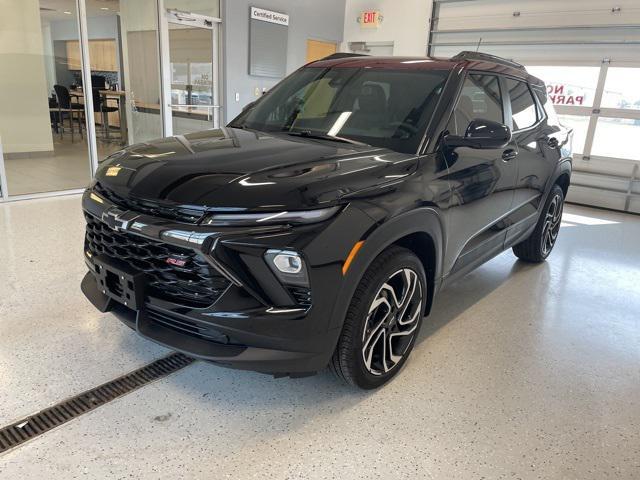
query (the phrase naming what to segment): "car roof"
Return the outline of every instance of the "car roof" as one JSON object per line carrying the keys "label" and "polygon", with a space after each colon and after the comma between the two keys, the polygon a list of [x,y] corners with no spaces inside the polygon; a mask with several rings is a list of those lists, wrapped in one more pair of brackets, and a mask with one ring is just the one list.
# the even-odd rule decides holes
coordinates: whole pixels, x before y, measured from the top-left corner
{"label": "car roof", "polygon": [[365,68],[415,70],[446,70],[450,71],[459,68],[466,70],[477,70],[503,74],[524,79],[537,86],[545,86],[541,80],[527,72],[525,67],[514,62],[489,55],[471,52],[463,52],[451,58],[408,56],[374,56],[351,54],[337,54],[309,63],[305,67],[322,68]]}

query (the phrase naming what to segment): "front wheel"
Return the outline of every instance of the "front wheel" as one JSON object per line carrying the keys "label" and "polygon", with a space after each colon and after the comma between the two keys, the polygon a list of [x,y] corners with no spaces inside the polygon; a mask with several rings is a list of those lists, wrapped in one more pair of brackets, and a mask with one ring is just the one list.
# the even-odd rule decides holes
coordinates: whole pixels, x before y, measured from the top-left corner
{"label": "front wheel", "polygon": [[554,185],[551,190],[544,207],[543,212],[534,230],[527,239],[513,247],[513,252],[519,259],[530,262],[537,263],[544,261],[551,252],[556,242],[560,228],[564,202],[564,196],[563,191],[558,185]]}
{"label": "front wheel", "polygon": [[409,356],[420,328],[427,296],[426,276],[421,261],[410,251],[404,248],[393,246],[382,253],[376,258],[365,273],[354,294],[346,316],[344,326],[331,362],[331,368],[337,376],[352,385],[365,389],[377,388],[396,375]]}

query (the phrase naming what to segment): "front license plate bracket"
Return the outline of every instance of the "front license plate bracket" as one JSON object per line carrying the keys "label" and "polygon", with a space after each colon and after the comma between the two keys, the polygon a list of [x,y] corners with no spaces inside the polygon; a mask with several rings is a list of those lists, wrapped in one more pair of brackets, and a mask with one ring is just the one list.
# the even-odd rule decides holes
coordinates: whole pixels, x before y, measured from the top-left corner
{"label": "front license plate bracket", "polygon": [[96,279],[98,286],[102,293],[133,310],[140,310],[144,301],[144,274],[126,267],[117,265],[98,256],[93,258],[96,269]]}

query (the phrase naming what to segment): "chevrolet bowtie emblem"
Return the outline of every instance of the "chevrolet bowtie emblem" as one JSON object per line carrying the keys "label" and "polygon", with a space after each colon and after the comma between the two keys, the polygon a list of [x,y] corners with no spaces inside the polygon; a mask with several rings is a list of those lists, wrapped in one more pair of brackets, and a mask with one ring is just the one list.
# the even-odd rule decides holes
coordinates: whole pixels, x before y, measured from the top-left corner
{"label": "chevrolet bowtie emblem", "polygon": [[127,229],[128,221],[120,218],[125,212],[117,208],[112,208],[102,213],[102,221],[106,224],[112,229],[117,231]]}

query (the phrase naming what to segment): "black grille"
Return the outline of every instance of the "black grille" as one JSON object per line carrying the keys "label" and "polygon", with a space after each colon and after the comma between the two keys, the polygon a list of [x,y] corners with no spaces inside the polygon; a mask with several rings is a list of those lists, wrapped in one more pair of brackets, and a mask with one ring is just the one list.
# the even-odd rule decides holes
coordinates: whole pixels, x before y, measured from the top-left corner
{"label": "black grille", "polygon": [[[85,248],[93,255],[101,255],[123,262],[132,268],[145,274],[146,293],[155,297],[189,306],[200,307],[211,305],[224,291],[229,285],[229,281],[210,266],[202,255],[192,250],[150,240],[138,235],[116,231],[90,215],[85,214],[87,225],[86,229]],[[183,267],[166,263],[168,257],[186,262]]]}
{"label": "black grille", "polygon": [[180,222],[193,224],[198,222],[203,216],[205,212],[199,209],[167,204],[129,197],[123,197],[117,194],[112,190],[98,183],[94,187],[94,191],[117,206],[125,209]]}
{"label": "black grille", "polygon": [[226,344],[230,341],[227,336],[217,331],[210,328],[205,324],[188,319],[184,317],[175,315],[170,312],[168,312],[148,306],[146,310],[147,319],[151,321],[178,332],[206,340]]}
{"label": "black grille", "polygon": [[311,291],[309,288],[303,287],[294,286],[290,286],[289,289],[290,292],[296,301],[298,305],[304,308],[310,308],[312,304]]}

